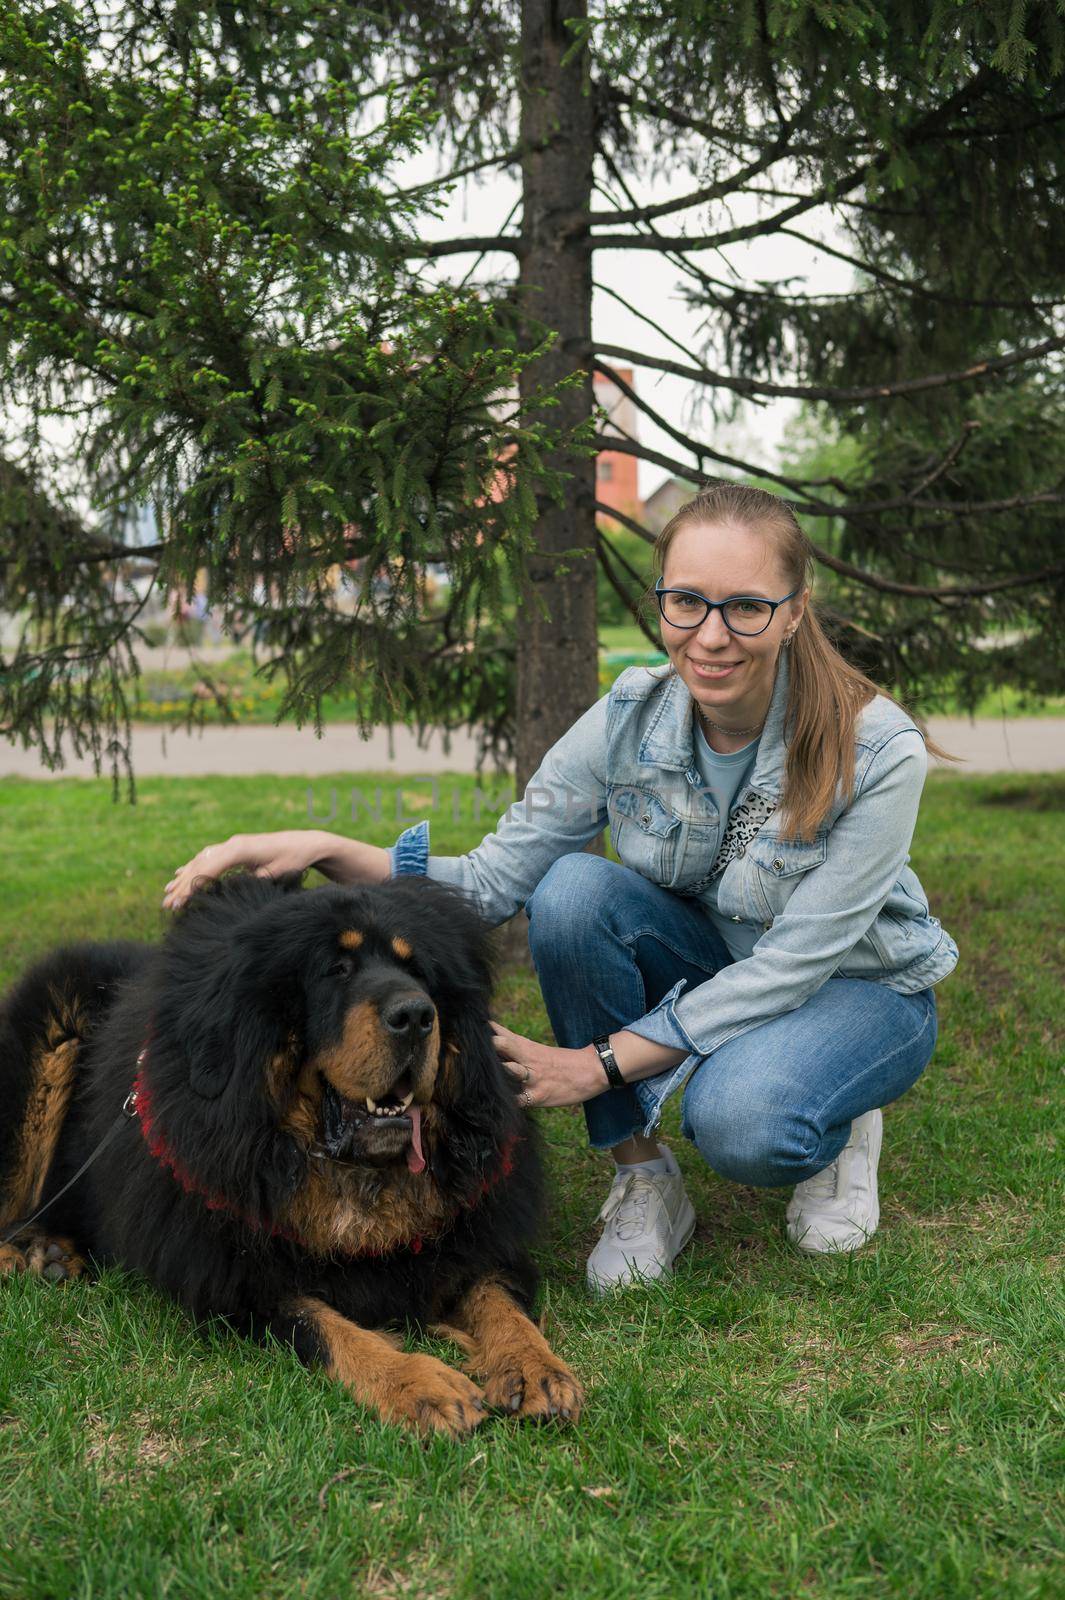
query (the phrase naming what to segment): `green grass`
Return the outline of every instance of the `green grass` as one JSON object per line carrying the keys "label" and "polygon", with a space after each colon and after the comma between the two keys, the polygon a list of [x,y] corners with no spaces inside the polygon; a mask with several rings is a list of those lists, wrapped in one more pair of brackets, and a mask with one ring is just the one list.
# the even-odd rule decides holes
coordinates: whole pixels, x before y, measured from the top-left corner
{"label": "green grass", "polygon": [[[192,667],[178,670],[146,671],[131,687],[131,711],[136,721],[172,726],[180,725],[194,704],[205,723],[215,724],[228,720],[238,724],[269,725],[276,723],[285,691],[281,676],[270,682],[257,675],[249,651],[236,650],[229,659],[211,665],[202,672]],[[656,651],[636,626],[603,626],[600,630],[599,688],[604,694],[623,670],[634,661],[660,662],[666,659],[662,651]],[[983,717],[1065,716],[1065,695],[1039,699],[1008,687],[986,692],[972,714]],[[324,723],[355,722],[359,717],[359,703],[353,694],[326,696],[321,705]],[[966,714],[957,699],[944,689],[929,707],[919,708],[943,714]],[[225,717],[206,685],[208,677],[224,698],[230,715]]]}
{"label": "green grass", "polygon": [[[201,670],[192,666],[175,669],[145,671],[129,688],[131,715],[135,721],[172,727],[180,725],[191,712],[206,724],[271,725],[295,720],[291,713],[279,718],[285,691],[284,679],[279,676],[271,682],[258,675],[250,653],[242,650]],[[629,663],[635,660],[666,659],[660,652],[657,657],[638,630],[606,630],[623,636],[619,646],[602,643],[599,668],[599,691],[605,692]],[[323,697],[322,718],[325,723],[357,722],[360,715],[359,699],[352,693]],[[608,651],[617,653],[608,659]]]}
{"label": "green grass", "polygon": [[[541,1251],[545,1327],[588,1386],[587,1415],[571,1433],[492,1421],[465,1444],[420,1443],[374,1422],[322,1376],[305,1374],[287,1352],[199,1334],[146,1284],[117,1273],[60,1290],[34,1281],[5,1281],[0,1359],[0,1596],[21,1600],[117,1597],[427,1597],[563,1596],[790,1600],[794,1597],[1047,1597],[1059,1595],[1062,1319],[1056,1020],[1060,1012],[1062,779],[935,777],[928,788],[913,859],[963,954],[959,972],[941,989],[941,1046],[925,1078],[886,1116],[882,1230],[866,1251],[838,1261],[801,1258],[782,1240],[784,1194],[737,1187],[713,1176],[668,1121],[701,1220],[675,1280],[665,1288],[593,1304],[583,1294],[583,1266],[608,1174],[583,1143],[581,1118],[562,1111],[544,1116],[555,1208]],[[200,845],[234,831],[305,823],[307,785],[294,779],[144,780],[138,807],[111,806],[106,784],[0,782],[0,840],[7,865],[0,921],[0,970],[6,982],[37,952],[71,936],[159,935],[159,894],[170,869]],[[432,832],[436,852],[467,849],[491,823],[470,820],[471,779],[445,779]],[[549,1037],[534,978],[518,969],[503,975],[495,1011],[521,1032]],[[396,787],[412,815],[429,786],[382,779],[383,821],[344,823],[351,779],[338,778],[339,827],[382,843],[393,839]],[[316,809],[326,809],[330,780],[315,781]]]}

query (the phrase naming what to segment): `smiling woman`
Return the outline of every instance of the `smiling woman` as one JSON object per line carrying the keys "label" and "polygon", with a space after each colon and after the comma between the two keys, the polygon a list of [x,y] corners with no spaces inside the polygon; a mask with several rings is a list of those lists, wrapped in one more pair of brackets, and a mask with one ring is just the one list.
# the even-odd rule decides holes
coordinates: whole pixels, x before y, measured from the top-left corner
{"label": "smiling woman", "polygon": [[[461,888],[491,925],[526,909],[533,957],[557,1044],[544,1046],[492,1023],[496,1048],[532,1107],[583,1104],[592,1147],[612,1150],[617,1168],[601,1216],[606,1225],[587,1265],[592,1291],[668,1273],[696,1221],[674,1155],[653,1139],[667,1098],[683,1090],[682,1131],[717,1172],[742,1183],[795,1188],[785,1216],[788,1238],[805,1251],[855,1250],[877,1230],[882,1106],[901,1095],[929,1064],[937,1033],[934,985],[951,971],[958,957],[907,862],[927,765],[925,739],[903,709],[840,656],[822,631],[810,600],[810,548],[787,503],[757,489],[721,482],[683,506],[657,539],[655,589],[667,666],[631,668],[550,750],[522,797],[475,850],[456,858],[429,855],[429,822],[406,829],[390,852],[320,833],[251,836],[203,851],[167,884],[167,904],[181,903],[196,879],[242,863],[263,871],[313,864],[342,883],[417,872]],[[585,851],[607,821],[619,861]]]}
{"label": "smiling woman", "polygon": [[[607,1226],[587,1265],[593,1290],[668,1272],[696,1220],[672,1153],[651,1139],[668,1096],[684,1089],[683,1131],[714,1169],[743,1183],[796,1187],[787,1211],[788,1237],[807,1251],[851,1250],[877,1229],[881,1107],[908,1088],[928,1064],[937,1034],[933,984],[952,970],[957,954],[906,864],[926,768],[925,742],[904,711],[837,654],[810,606],[810,549],[787,504],[761,490],[719,483],[682,508],[658,537],[656,594],[667,668],[633,668],[549,753],[524,798],[477,850],[455,862],[427,855],[427,823],[407,831],[394,850],[396,870],[420,870],[475,891],[483,913],[497,922],[524,902],[533,955],[558,1047],[543,1047],[495,1026],[497,1048],[523,1079],[526,1104],[583,1103],[593,1146],[612,1149],[618,1169],[601,1215]],[[620,865],[578,849],[595,833],[604,808]]]}

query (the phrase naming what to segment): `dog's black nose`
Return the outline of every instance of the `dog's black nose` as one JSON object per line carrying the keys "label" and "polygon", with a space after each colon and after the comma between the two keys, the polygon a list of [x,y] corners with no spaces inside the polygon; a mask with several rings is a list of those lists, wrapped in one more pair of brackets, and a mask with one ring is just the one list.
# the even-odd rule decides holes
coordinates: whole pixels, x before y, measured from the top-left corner
{"label": "dog's black nose", "polygon": [[411,997],[393,1003],[384,1010],[383,1019],[388,1029],[397,1035],[412,1038],[417,1035],[427,1036],[433,1028],[435,1017],[435,1008],[427,998]]}

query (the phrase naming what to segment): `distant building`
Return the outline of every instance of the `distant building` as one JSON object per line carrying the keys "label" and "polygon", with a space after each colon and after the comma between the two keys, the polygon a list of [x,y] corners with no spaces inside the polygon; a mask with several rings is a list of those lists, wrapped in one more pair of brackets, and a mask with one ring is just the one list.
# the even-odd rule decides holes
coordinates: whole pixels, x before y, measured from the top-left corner
{"label": "distant building", "polygon": [[[596,462],[596,497],[599,502],[614,508],[637,520],[641,520],[644,508],[639,495],[637,457],[624,453],[605,450],[599,453]],[[608,420],[602,432],[634,439],[638,438],[638,412],[634,402],[605,375],[597,371],[593,374],[595,402],[607,412]],[[634,386],[632,369],[618,367],[619,376],[630,386]]]}
{"label": "distant building", "polygon": [[672,475],[663,481],[648,497],[644,503],[644,525],[653,533],[658,534],[681,507],[694,497],[697,491],[695,484]]}

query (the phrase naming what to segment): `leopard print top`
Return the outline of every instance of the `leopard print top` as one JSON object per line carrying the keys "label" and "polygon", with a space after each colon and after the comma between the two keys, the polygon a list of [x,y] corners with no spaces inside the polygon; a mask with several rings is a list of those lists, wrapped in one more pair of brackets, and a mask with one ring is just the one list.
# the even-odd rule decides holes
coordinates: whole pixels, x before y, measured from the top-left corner
{"label": "leopard print top", "polygon": [[712,881],[722,873],[732,860],[742,854],[776,808],[774,800],[749,790],[743,800],[731,810],[719,849],[710,872],[708,881]]}

